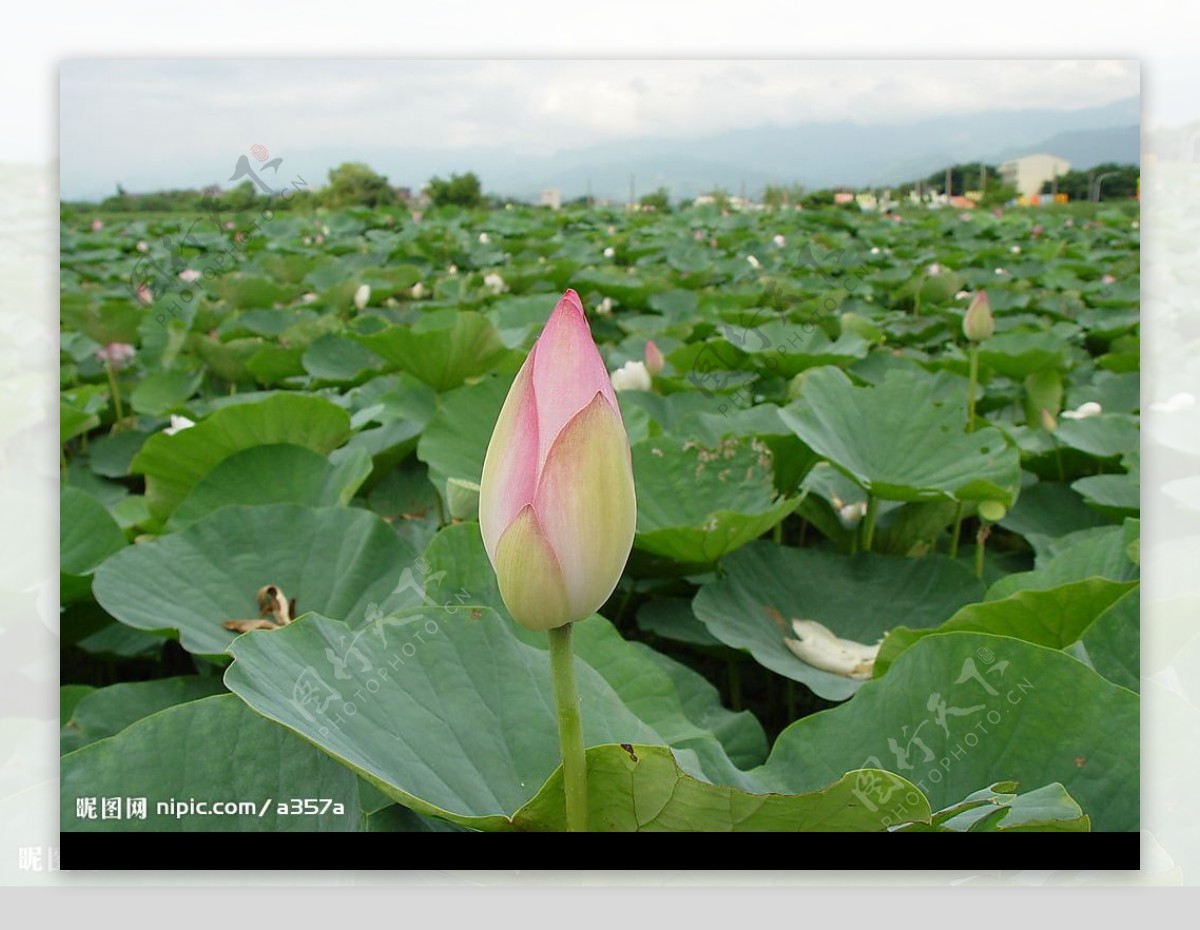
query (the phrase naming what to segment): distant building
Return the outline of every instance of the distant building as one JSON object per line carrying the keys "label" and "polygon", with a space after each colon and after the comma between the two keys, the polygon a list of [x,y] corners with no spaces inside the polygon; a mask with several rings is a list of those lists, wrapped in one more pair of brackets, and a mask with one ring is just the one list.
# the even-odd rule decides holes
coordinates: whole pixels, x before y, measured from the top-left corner
{"label": "distant building", "polygon": [[539,206],[549,207],[553,210],[557,210],[561,209],[562,199],[561,190],[554,188],[552,189],[545,189],[541,191],[538,202]]}
{"label": "distant building", "polygon": [[1070,163],[1064,159],[1047,153],[1038,153],[1007,161],[999,166],[999,171],[1005,183],[1017,189],[1019,194],[1026,197],[1039,193],[1045,183],[1065,174],[1070,170]]}

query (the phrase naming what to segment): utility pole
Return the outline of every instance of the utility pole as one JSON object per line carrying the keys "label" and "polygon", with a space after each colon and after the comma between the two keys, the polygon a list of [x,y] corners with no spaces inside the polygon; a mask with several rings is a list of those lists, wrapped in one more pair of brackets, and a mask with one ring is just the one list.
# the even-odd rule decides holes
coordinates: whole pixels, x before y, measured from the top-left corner
{"label": "utility pole", "polygon": [[952,193],[952,168],[947,166],[945,177],[945,194],[948,204]]}
{"label": "utility pole", "polygon": [[635,196],[635,177],[634,173],[630,173],[629,203],[631,207],[636,203]]}
{"label": "utility pole", "polygon": [[986,163],[980,162],[980,188],[981,196],[986,192],[987,174],[987,168]]}

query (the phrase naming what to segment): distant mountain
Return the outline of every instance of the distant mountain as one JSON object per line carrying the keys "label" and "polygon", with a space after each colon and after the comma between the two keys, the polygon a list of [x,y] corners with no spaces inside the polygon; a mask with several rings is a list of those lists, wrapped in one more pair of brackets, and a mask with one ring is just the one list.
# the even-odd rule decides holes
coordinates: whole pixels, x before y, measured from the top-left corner
{"label": "distant mountain", "polygon": [[[636,197],[662,186],[675,198],[691,197],[719,186],[732,193],[758,194],[767,183],[800,183],[811,189],[843,185],[887,185],[923,177],[953,163],[983,160],[992,163],[1040,150],[1054,153],[1083,168],[1105,161],[1139,162],[1140,100],[1134,97],[1103,106],[1071,110],[994,110],[901,123],[867,124],[850,120],[762,126],[749,129],[705,133],[703,127],[691,138],[643,138],[565,149],[560,139],[548,140],[544,150],[531,153],[496,147],[448,150],[429,144],[368,148],[333,145],[286,152],[285,174],[302,176],[312,185],[324,184],[329,169],[345,161],[364,161],[395,185],[420,190],[432,176],[475,171],[488,192],[519,199],[533,199],[545,188],[558,188],[565,199],[586,195],[623,201],[629,196],[632,178]],[[191,187],[225,182],[233,166],[221,161],[200,170]],[[165,175],[143,180],[166,187],[182,186]]]}
{"label": "distant mountain", "polygon": [[[566,198],[585,194],[622,200],[629,196],[631,174],[637,196],[663,185],[677,198],[690,197],[717,186],[733,192],[757,193],[767,183],[800,183],[810,188],[891,184],[927,175],[951,163],[978,160],[994,162],[1035,151],[1051,151],[1081,168],[1106,161],[1139,162],[1140,100],[1130,98],[1105,106],[1066,111],[1047,110],[991,111],[898,124],[864,124],[847,121],[762,127],[709,134],[686,139],[646,138],[531,156],[493,150],[455,153],[456,170],[474,170],[482,177],[486,189],[515,197],[532,197],[542,188],[558,187]],[[420,187],[439,156],[434,151],[401,153],[391,152],[370,162],[397,182]]]}
{"label": "distant mountain", "polygon": [[1085,170],[1103,163],[1140,164],[1141,147],[1140,126],[1132,126],[1059,133],[1033,146],[1012,147],[1001,151],[991,158],[993,164],[1035,152],[1047,152],[1066,159],[1074,169]]}

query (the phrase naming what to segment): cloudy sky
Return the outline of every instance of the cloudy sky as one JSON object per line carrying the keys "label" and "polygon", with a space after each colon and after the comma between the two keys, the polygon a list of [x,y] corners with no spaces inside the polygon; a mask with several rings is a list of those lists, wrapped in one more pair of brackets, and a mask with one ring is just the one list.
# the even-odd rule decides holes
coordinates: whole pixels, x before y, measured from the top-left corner
{"label": "cloudy sky", "polygon": [[64,61],[61,72],[60,147],[63,198],[110,194],[118,181],[131,191],[209,182],[256,142],[275,152],[389,147],[449,150],[487,146],[537,153],[643,137],[692,137],[730,129],[821,120],[896,122],[990,109],[1070,109],[1104,104],[1139,94],[1139,66],[1135,61],[515,61]]}

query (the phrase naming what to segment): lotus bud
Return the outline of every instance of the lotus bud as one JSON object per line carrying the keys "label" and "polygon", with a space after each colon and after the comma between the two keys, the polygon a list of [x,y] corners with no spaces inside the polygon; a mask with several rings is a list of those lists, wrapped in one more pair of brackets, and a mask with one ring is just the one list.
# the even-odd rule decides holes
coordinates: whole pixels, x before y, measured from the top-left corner
{"label": "lotus bud", "polygon": [[636,501],[629,443],[609,375],[594,343],[577,293],[569,289],[561,298],[512,385],[500,413],[484,458],[479,503],[480,530],[506,607],[517,623],[534,630],[550,630],[590,616],[608,599],[619,580],[632,546],[636,522]]}
{"label": "lotus bud", "polygon": [[368,305],[371,295],[371,287],[367,284],[362,284],[356,290],[353,298],[353,302],[356,309],[361,311]]}
{"label": "lotus bud", "polygon": [[645,367],[651,377],[656,377],[662,372],[664,365],[664,357],[653,340],[647,342],[645,349]]}
{"label": "lotus bud", "polygon": [[982,342],[990,338],[994,332],[994,320],[986,292],[981,290],[973,298],[966,312],[963,322],[963,332],[967,339],[974,343]]}

